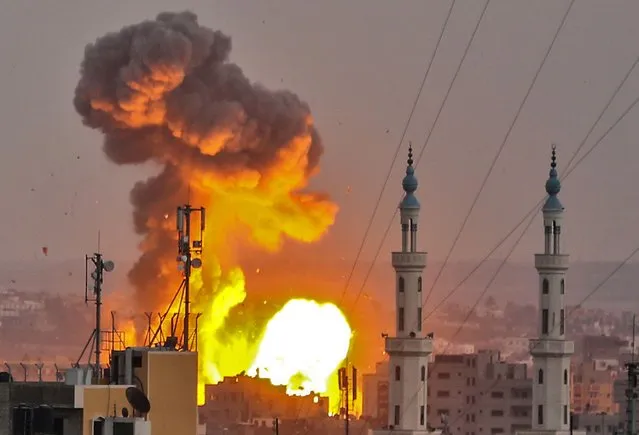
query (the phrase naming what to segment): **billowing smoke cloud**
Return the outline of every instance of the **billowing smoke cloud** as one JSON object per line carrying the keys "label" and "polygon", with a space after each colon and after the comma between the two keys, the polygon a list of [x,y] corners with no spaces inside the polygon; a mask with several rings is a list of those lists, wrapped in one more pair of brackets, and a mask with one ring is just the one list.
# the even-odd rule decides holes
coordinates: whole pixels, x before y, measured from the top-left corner
{"label": "billowing smoke cloud", "polygon": [[[176,206],[185,202],[191,190],[200,204],[211,208],[207,217],[226,215],[218,225],[228,229],[243,225],[249,238],[269,249],[277,249],[283,236],[307,242],[318,239],[334,221],[336,207],[323,195],[300,192],[316,170],[323,148],[307,105],[290,91],[271,91],[249,81],[238,66],[228,61],[231,45],[230,37],[200,25],[194,13],[160,13],[155,20],[143,22],[103,36],[87,46],[81,66],[81,76],[75,92],[74,105],[86,125],[104,133],[104,153],[116,164],[138,164],[149,161],[159,163],[162,168],[158,175],[134,187],[131,194],[136,232],[145,236],[141,248],[143,255],[130,273],[130,279],[137,289],[140,303],[153,303],[158,292],[165,291],[168,283],[176,274],[175,267],[166,272],[166,263],[174,265],[176,250],[173,216]],[[244,213],[233,213],[234,208],[244,208]]]}

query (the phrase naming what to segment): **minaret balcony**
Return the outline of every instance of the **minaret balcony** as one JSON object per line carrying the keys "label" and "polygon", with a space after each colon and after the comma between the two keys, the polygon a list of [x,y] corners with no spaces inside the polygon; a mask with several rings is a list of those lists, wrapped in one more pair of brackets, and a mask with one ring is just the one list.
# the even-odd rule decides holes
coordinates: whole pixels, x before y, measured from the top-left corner
{"label": "minaret balcony", "polygon": [[535,254],[535,266],[538,271],[555,271],[559,272],[568,270],[569,264],[569,254]]}
{"label": "minaret balcony", "polygon": [[529,348],[530,354],[534,357],[541,357],[545,356],[552,357],[557,357],[568,356],[574,354],[574,342],[566,340],[546,339],[542,338],[540,339],[531,339],[529,343]]}
{"label": "minaret balcony", "polygon": [[386,337],[385,342],[385,351],[388,355],[409,356],[427,356],[433,353],[433,344],[432,339],[423,337]]}
{"label": "minaret balcony", "polygon": [[422,270],[426,267],[427,259],[427,252],[392,252],[392,264],[394,268],[409,269],[413,268],[415,269]]}

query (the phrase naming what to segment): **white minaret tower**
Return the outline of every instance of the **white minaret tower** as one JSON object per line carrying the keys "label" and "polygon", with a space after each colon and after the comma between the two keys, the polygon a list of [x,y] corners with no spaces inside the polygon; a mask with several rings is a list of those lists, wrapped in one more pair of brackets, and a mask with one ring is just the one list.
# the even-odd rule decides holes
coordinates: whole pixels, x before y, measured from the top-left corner
{"label": "white minaret tower", "polygon": [[412,145],[409,149],[406,173],[402,183],[405,194],[399,206],[401,219],[401,251],[392,253],[392,263],[396,273],[396,306],[395,335],[385,339],[385,350],[389,357],[389,396],[388,423],[384,430],[373,430],[374,435],[391,434],[398,435],[433,434],[427,430],[427,373],[429,357],[432,352],[432,339],[424,337],[422,325],[422,274],[426,264],[427,253],[418,251],[417,244],[417,234],[420,205],[414,193],[419,185],[413,171]]}
{"label": "white minaret tower", "polygon": [[556,168],[556,152],[553,144],[549,177],[545,186],[548,196],[542,209],[544,228],[544,253],[535,255],[535,266],[539,274],[539,314],[538,339],[530,339],[530,352],[533,359],[533,387],[532,430],[525,433],[542,434],[555,434],[586,433],[579,431],[570,431],[570,389],[571,379],[570,368],[571,356],[574,352],[574,343],[566,339],[565,275],[569,265],[569,255],[563,252],[561,233],[564,208],[558,198],[561,187]]}

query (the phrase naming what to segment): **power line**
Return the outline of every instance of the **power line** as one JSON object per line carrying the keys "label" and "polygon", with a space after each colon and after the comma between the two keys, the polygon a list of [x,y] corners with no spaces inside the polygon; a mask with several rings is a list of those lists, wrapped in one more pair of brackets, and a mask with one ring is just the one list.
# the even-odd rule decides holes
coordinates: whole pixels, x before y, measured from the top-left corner
{"label": "power line", "polygon": [[[520,227],[525,220],[530,218],[527,225],[513,245],[507,255],[502,261],[486,286],[451,339],[451,343],[461,331],[483,297],[524,236],[534,220],[534,213],[543,200],[541,200],[508,235],[498,246]],[[639,96],[633,102],[600,137],[574,165],[573,167],[568,170],[562,180],[564,181],[592,152],[608,135],[632,110],[639,102]],[[616,88],[612,98],[608,102],[580,145],[573,155],[571,161],[576,158],[582,146],[587,140],[589,136],[611,103],[615,96],[620,90],[632,71],[639,61],[639,58],[632,66],[620,85]],[[620,266],[591,292],[587,295],[586,299],[593,295],[596,291],[602,287],[608,279],[639,251],[639,247]],[[424,321],[430,317],[440,305],[454,293],[461,285],[459,285],[432,311],[422,320]],[[484,257],[476,268],[471,273],[478,269],[486,261],[488,257]],[[417,397],[416,393],[411,399],[411,403]],[[468,279],[469,275],[461,281],[463,282]],[[583,304],[584,300],[579,305]]]}
{"label": "power line", "polygon": [[365,232],[358,250],[352,267],[350,271],[340,298],[340,304],[343,299],[348,289],[369,234],[383,196],[384,192],[392,174],[393,169],[406,134],[420,98],[424,87],[431,70],[435,58],[438,51],[454,7],[456,0],[453,0],[448,10],[447,15],[440,31],[435,47],[426,67],[422,80],[400,138],[381,189],[368,222]]}
{"label": "power line", "polygon": [[[573,155],[567,165],[568,169],[561,179],[565,181],[585,158],[589,156],[592,152],[625,117],[639,102],[639,97],[632,103],[583,155],[576,161],[571,168],[571,164],[576,158],[612,102],[623,86],[636,66],[639,62],[638,58],[628,72],[609,100],[606,105]],[[480,261],[477,266],[470,271],[423,319],[424,322],[439,309],[447,300],[451,298],[462,285],[494,254],[526,220],[531,215],[535,213],[543,202],[545,198],[545,196],[535,204],[507,235],[500,240]],[[524,230],[525,233],[533,222],[530,222]]]}
{"label": "power line", "polygon": [[448,262],[477,204],[480,197],[483,192],[501,154],[504,149],[529,97],[546,62],[558,37],[565,25],[568,16],[574,4],[575,0],[571,0],[551,41],[538,68],[535,73],[522,101],[521,102],[497,152],[494,157],[484,178],[458,231],[445,257],[445,259],[430,287],[422,306],[426,305]]}
{"label": "power line", "polygon": [[[598,291],[620,270],[639,252],[639,245],[616,267],[592,290],[570,311],[566,317],[566,320],[572,316],[584,303]],[[495,382],[487,389],[480,393],[483,395],[492,392],[497,386],[501,379],[497,378]],[[472,404],[464,410],[452,423],[456,423],[461,418],[468,414],[468,411],[476,405]],[[542,341],[540,341],[530,348],[531,352]]]}
{"label": "power line", "polygon": [[[608,100],[605,106],[593,124],[573,155],[567,166],[570,168],[562,178],[563,182],[601,143],[634,108],[639,102],[639,97],[637,97],[587,151],[575,163],[571,168],[570,163],[575,159],[582,148],[627,80],[636,66],[639,62],[639,57],[633,64],[613,93],[612,97]],[[535,212],[543,201],[543,198],[524,217],[500,242],[492,251],[480,261],[479,265],[458,284],[453,291],[449,293],[439,305],[424,318],[424,322],[427,319],[480,267],[526,220],[530,218],[528,224],[515,242],[508,255],[501,264],[482,293],[454,336],[458,334],[466,323],[472,312],[498,274],[501,269],[521,240],[534,220],[531,217]],[[583,301],[578,305],[582,304],[597,291],[624,265],[639,251],[639,247],[632,254],[603,281],[591,291]],[[416,398],[416,394],[411,399],[410,403]]]}
{"label": "power line", "polygon": [[[418,164],[430,140],[430,138],[436,126],[459,74],[482,21],[485,15],[488,6],[491,0],[487,0],[485,3],[476,25],[467,44],[464,52],[451,81],[434,120],[428,133],[416,162],[415,167]],[[354,301],[352,306],[356,306],[362,294],[366,284],[392,225],[395,219],[398,210],[396,209],[386,229],[379,245],[376,251],[374,258],[365,275],[364,280]]]}

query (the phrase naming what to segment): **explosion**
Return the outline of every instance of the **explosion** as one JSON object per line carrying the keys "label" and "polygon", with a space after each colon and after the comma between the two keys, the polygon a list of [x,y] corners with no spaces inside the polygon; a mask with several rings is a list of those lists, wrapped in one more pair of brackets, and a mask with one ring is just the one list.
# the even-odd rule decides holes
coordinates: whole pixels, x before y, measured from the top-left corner
{"label": "explosion", "polygon": [[152,162],[158,168],[158,174],[132,187],[134,229],[142,237],[140,258],[130,272],[138,309],[164,311],[181,280],[175,266],[176,244],[173,217],[176,207],[187,202],[207,207],[207,230],[204,235],[203,267],[191,276],[194,311],[202,313],[199,330],[200,383],[214,383],[247,370],[280,384],[288,384],[290,392],[327,392],[327,381],[347,354],[352,331],[342,313],[333,305],[292,299],[265,325],[256,314],[242,308],[247,300],[245,277],[235,254],[242,246],[273,252],[280,249],[285,239],[308,243],[317,242],[334,222],[338,207],[324,194],[305,192],[310,177],[316,173],[323,148],[308,105],[288,90],[272,91],[249,81],[238,66],[228,61],[232,42],[225,34],[200,26],[194,13],[160,13],[156,19],[123,28],[118,32],[105,35],[86,47],[73,103],[85,125],[104,133],[103,150],[109,159],[119,165]]}

